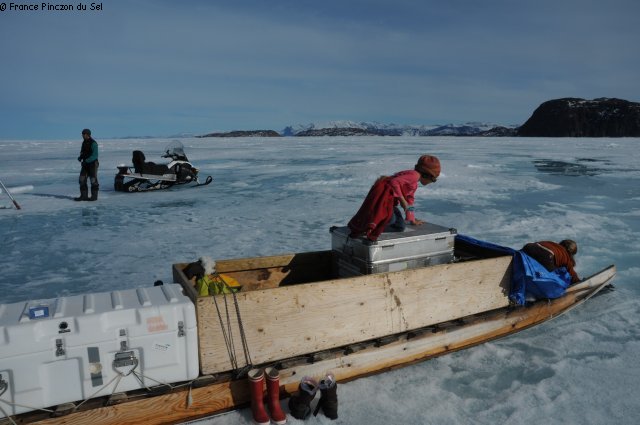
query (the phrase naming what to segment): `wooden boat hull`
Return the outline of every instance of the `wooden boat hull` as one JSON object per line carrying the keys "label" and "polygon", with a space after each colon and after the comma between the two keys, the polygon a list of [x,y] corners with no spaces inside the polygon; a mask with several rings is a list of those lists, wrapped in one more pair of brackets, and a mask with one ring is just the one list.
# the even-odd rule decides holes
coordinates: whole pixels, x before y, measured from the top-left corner
{"label": "wooden boat hull", "polygon": [[[432,358],[508,335],[552,319],[582,304],[611,282],[615,275],[615,265],[609,267],[569,288],[564,296],[554,300],[542,300],[525,307],[504,307],[399,333],[389,337],[372,339],[292,359],[282,359],[276,364],[280,367],[281,397],[287,397],[296,390],[301,376],[320,376],[329,371],[333,372],[338,381],[346,381]],[[89,423],[114,424],[162,424],[175,423],[206,416],[245,405],[249,402],[249,389],[245,379],[216,382],[190,390],[183,389],[162,395],[130,401],[117,405],[76,412],[59,418],[49,418],[37,422],[43,424],[84,424]]]}

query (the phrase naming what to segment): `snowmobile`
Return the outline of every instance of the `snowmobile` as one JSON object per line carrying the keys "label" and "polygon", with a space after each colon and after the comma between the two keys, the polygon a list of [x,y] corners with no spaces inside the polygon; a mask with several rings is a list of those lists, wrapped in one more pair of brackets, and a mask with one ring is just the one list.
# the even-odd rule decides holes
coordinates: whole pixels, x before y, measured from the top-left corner
{"label": "snowmobile", "polygon": [[198,186],[208,185],[212,180],[212,176],[207,176],[204,182],[200,182],[198,176],[198,169],[192,166],[184,152],[184,147],[180,141],[174,141],[166,147],[165,152],[161,157],[170,159],[169,164],[157,164],[153,162],[147,162],[144,153],[138,150],[133,151],[132,158],[133,168],[123,164],[117,166],[118,172],[115,177],[114,185],[115,191],[132,192],[138,192],[165,189],[178,185],[194,183]]}

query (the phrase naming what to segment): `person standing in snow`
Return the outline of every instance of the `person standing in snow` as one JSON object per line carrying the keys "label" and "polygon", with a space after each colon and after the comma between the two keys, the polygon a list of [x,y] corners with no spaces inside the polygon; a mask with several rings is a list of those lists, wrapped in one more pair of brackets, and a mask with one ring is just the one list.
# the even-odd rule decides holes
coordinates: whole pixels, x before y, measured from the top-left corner
{"label": "person standing in snow", "polygon": [[[91,131],[88,129],[83,129],[82,132],[83,141],[79,157],[77,159],[81,164],[81,170],[79,178],[80,192],[80,196],[73,199],[76,201],[96,201],[98,198],[99,183],[97,177],[99,163],[98,160],[98,144],[91,136]],[[89,178],[91,182],[91,198],[88,197],[88,190],[87,179]]]}
{"label": "person standing in snow", "polygon": [[[358,237],[363,235],[371,241],[375,241],[383,231],[403,231],[407,223],[414,225],[419,225],[425,222],[415,218],[414,197],[419,182],[424,186],[436,182],[441,170],[440,160],[436,157],[431,155],[423,155],[418,160],[413,170],[401,171],[389,177],[385,176],[381,177],[375,182],[357,213],[348,223],[351,232],[349,237]],[[401,215],[404,210],[405,218]]]}
{"label": "person standing in snow", "polygon": [[523,252],[537,261],[550,272],[555,270],[564,266],[571,276],[571,284],[578,283],[580,279],[574,269],[576,264],[574,258],[577,253],[577,243],[572,240],[563,240],[558,243],[550,241],[541,241],[526,244],[522,249]]}

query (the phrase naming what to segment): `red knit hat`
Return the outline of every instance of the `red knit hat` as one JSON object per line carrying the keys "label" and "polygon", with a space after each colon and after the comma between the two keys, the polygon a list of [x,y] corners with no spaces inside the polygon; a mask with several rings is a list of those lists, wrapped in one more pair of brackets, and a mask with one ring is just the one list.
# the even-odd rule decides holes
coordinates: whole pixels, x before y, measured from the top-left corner
{"label": "red knit hat", "polygon": [[422,155],[415,166],[415,170],[422,173],[427,173],[437,178],[440,175],[441,169],[440,161],[437,157],[429,155]]}

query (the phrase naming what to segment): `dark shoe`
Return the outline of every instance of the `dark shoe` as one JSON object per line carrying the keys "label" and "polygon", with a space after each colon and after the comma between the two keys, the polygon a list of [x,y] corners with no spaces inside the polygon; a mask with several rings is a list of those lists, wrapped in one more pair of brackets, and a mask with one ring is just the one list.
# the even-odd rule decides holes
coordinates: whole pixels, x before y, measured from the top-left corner
{"label": "dark shoe", "polygon": [[294,418],[302,420],[309,416],[311,412],[310,402],[314,399],[318,389],[318,383],[312,378],[308,377],[304,377],[299,384],[298,392],[291,397],[288,402],[290,413]]}
{"label": "dark shoe", "polygon": [[80,196],[75,198],[74,197],[74,201],[87,201],[89,200],[88,195],[88,189],[86,188],[81,188],[80,191]]}
{"label": "dark shoe", "polygon": [[87,200],[92,201],[96,201],[98,198],[98,189],[92,187],[91,190],[91,197]]}
{"label": "dark shoe", "polygon": [[318,411],[322,408],[324,415],[333,421],[338,418],[337,384],[335,378],[332,374],[328,374],[325,378],[320,381],[319,388],[321,392],[321,397],[313,416],[317,415]]}

